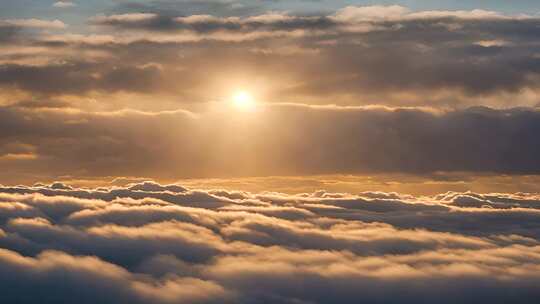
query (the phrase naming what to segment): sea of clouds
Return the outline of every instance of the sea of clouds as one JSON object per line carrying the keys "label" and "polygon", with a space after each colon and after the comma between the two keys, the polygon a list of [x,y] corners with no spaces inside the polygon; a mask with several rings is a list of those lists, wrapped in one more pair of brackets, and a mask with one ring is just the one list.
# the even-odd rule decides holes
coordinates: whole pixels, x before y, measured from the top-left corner
{"label": "sea of clouds", "polygon": [[187,189],[178,185],[161,185],[151,181],[124,186],[90,189],[76,188],[60,183],[32,186],[0,187],[0,302],[5,303],[538,303],[540,291],[540,195],[523,193],[509,194],[446,193],[434,196],[416,197],[394,193],[368,192],[353,194],[318,192],[293,195],[269,192],[259,194],[237,191]]}

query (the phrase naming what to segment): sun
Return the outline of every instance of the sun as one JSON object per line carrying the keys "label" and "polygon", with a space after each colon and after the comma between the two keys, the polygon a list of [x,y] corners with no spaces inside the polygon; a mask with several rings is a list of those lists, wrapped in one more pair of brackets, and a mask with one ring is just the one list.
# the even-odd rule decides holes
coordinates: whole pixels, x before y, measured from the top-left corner
{"label": "sun", "polygon": [[245,91],[239,91],[233,95],[233,102],[236,107],[242,110],[251,110],[255,108],[256,103],[253,97],[249,92]]}

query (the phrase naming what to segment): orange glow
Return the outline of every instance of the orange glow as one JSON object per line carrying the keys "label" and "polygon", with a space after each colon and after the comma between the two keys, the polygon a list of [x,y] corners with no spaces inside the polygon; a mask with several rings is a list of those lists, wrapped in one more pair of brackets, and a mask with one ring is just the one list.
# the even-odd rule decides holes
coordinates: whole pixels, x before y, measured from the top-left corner
{"label": "orange glow", "polygon": [[256,103],[253,97],[249,92],[245,91],[238,91],[233,97],[233,101],[235,106],[239,109],[245,111],[249,111],[254,109],[256,105]]}

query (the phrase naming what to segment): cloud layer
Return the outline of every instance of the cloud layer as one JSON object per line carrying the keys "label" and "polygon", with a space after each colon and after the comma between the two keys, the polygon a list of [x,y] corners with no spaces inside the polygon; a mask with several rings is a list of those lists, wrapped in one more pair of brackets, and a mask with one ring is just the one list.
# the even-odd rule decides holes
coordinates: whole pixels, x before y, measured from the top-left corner
{"label": "cloud layer", "polygon": [[[0,39],[16,39],[19,52],[0,47],[0,86],[36,97],[101,96],[123,93],[157,96],[174,96],[179,103],[204,102],[229,96],[237,86],[255,90],[268,101],[279,102],[339,103],[344,104],[426,105],[453,108],[480,104],[492,106],[535,106],[538,102],[538,46],[534,39],[538,34],[540,19],[535,16],[512,16],[480,9],[468,11],[413,11],[401,6],[350,6],[331,13],[306,16],[274,12],[238,16],[186,15],[147,9],[116,14],[102,14],[89,18],[85,32],[72,30],[60,20],[16,19],[0,21]],[[98,102],[114,108],[106,99]]]}
{"label": "cloud layer", "polygon": [[166,179],[202,177],[221,177],[329,174],[396,173],[429,174],[440,171],[515,174],[538,174],[540,170],[539,158],[540,146],[537,135],[540,131],[540,117],[537,110],[520,108],[500,110],[479,107],[456,111],[410,108],[315,106],[292,104],[260,104],[254,112],[246,113],[226,104],[213,104],[212,110],[202,113],[183,111],[146,112],[129,110],[110,112],[93,112],[76,110],[52,103],[46,106],[29,102],[0,108],[0,162],[5,169],[0,178],[4,183],[31,183],[41,180],[119,176],[142,176]]}
{"label": "cloud layer", "polygon": [[120,187],[81,189],[62,184],[10,187],[0,187],[0,277],[2,297],[5,301],[23,303],[94,302],[173,303],[358,303],[416,303],[420,301],[450,303],[475,303],[480,299],[494,303],[529,303],[539,296],[537,286],[540,281],[540,196],[533,194],[486,194],[450,192],[428,197],[416,197],[394,193],[366,192],[355,195],[322,191],[295,195],[266,192],[257,194],[237,191],[187,189],[180,186],[146,182]]}

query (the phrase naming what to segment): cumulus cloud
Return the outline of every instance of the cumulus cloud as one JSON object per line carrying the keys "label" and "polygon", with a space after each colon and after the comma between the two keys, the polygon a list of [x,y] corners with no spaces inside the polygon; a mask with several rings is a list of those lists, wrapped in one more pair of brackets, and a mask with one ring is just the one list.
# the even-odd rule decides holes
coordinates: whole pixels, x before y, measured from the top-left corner
{"label": "cumulus cloud", "polygon": [[[163,281],[152,281],[131,273],[120,267],[91,256],[74,256],[58,251],[45,251],[34,257],[25,257],[11,250],[0,249],[0,266],[2,273],[0,280],[5,288],[3,296],[4,300],[25,303],[54,303],[58,301],[88,303],[113,303],[127,301],[133,303],[146,303],[150,301],[158,303],[214,303],[221,299],[227,299],[228,295],[223,288],[214,283],[191,278],[170,278]],[[17,292],[6,292],[10,289]]]}
{"label": "cumulus cloud", "polygon": [[[319,192],[290,195],[269,192],[255,193],[213,189],[204,191],[152,182],[141,182],[122,187],[83,189],[60,184],[0,188],[0,282],[4,299],[21,303],[71,301],[110,303],[129,301],[135,303],[220,303],[225,302],[248,303],[342,303],[383,301],[387,303],[413,303],[420,300],[449,302],[474,303],[480,297],[494,303],[528,303],[536,297],[540,266],[540,211],[540,196],[536,194],[488,194],[451,192],[423,197],[380,192],[355,194]],[[198,192],[221,199],[225,205],[209,207],[204,199],[194,195],[187,201],[178,201],[170,194]],[[126,194],[115,198],[102,195],[115,192]]]}

